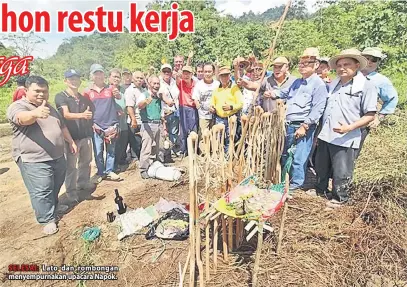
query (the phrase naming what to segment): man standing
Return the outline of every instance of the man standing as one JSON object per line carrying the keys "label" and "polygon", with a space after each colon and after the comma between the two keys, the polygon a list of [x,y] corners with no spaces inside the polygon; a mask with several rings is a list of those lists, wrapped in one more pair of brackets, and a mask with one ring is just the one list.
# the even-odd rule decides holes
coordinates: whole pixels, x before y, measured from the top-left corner
{"label": "man standing", "polygon": [[144,180],[149,178],[147,171],[150,165],[150,157],[152,150],[153,143],[155,142],[155,149],[154,154],[156,155],[156,159],[163,163],[164,157],[162,147],[160,131],[161,121],[161,101],[164,100],[168,103],[168,100],[164,94],[159,94],[160,84],[160,79],[156,76],[151,76],[148,80],[149,89],[137,97],[137,105],[140,110],[140,114],[142,123],[141,129],[142,145],[140,157],[140,168],[141,176]]}
{"label": "man standing", "polygon": [[[256,104],[262,107],[265,112],[273,112],[276,108],[276,101],[269,96],[270,94],[264,92],[269,91],[289,88],[297,78],[289,74],[289,60],[285,57],[277,57],[272,64],[273,68],[273,72],[268,78],[264,79],[259,90],[259,95],[257,98]],[[242,86],[251,91],[255,91],[258,87],[259,83],[255,81],[249,81],[242,79]]]}
{"label": "man standing", "polygon": [[[79,201],[77,191],[82,190],[90,190],[95,187],[90,181],[92,154],[92,139],[93,131],[92,127],[93,123],[92,118],[94,108],[90,100],[82,96],[78,91],[81,84],[80,73],[75,70],[71,69],[64,73],[66,90],[59,93],[55,96],[55,103],[58,110],[64,119],[64,122],[70,133],[78,149],[78,153],[74,154],[67,152],[66,157],[67,165],[65,182],[66,192],[69,198],[73,201]],[[67,142],[65,150],[69,151],[69,145]]]}
{"label": "man standing", "polygon": [[139,109],[136,104],[137,98],[146,91],[142,86],[144,82],[144,74],[140,71],[135,71],[133,74],[133,82],[129,88],[125,92],[125,101],[127,109],[128,117],[129,140],[131,151],[131,157],[132,159],[129,168],[135,167],[137,160],[140,160],[141,142],[142,141],[140,133],[141,123],[140,113]]}
{"label": "man standing", "polygon": [[[349,200],[349,189],[353,176],[354,167],[357,151],[360,147],[361,137],[361,128],[366,126],[374,120],[376,109],[378,93],[373,82],[366,78],[360,71],[364,69],[367,65],[367,61],[358,50],[354,49],[343,50],[338,56],[333,57],[330,61],[330,66],[337,71],[338,77],[329,84],[329,96],[327,106],[322,119],[322,128],[318,138],[318,147],[316,157],[316,171],[318,176],[318,180],[316,186],[316,192],[321,195],[326,194],[332,199],[328,202],[328,206],[335,208]],[[332,176],[333,181],[332,188],[332,194],[327,193],[329,178]]]}
{"label": "man standing", "polygon": [[121,75],[120,69],[115,68],[109,71],[109,81],[110,87],[114,93],[120,92],[120,98],[115,98],[116,108],[118,112],[119,124],[120,133],[117,140],[115,148],[115,158],[114,171],[120,172],[121,170],[120,166],[124,166],[126,163],[126,159],[127,155],[126,152],[128,144],[128,131],[127,120],[126,105],[124,95],[124,90],[120,87]]}
{"label": "man standing", "polygon": [[187,155],[187,138],[190,132],[193,131],[197,132],[198,128],[198,114],[195,103],[192,97],[193,93],[196,83],[192,78],[193,72],[192,67],[188,66],[184,66],[182,69],[182,80],[177,76],[177,85],[180,91],[179,100],[180,124],[181,131],[180,132],[180,144],[181,152],[184,156]]}
{"label": "man standing", "polygon": [[211,112],[215,114],[215,120],[216,124],[224,124],[225,128],[224,150],[226,155],[228,150],[229,144],[229,136],[230,132],[228,122],[229,117],[235,115],[240,116],[238,114],[241,110],[243,106],[243,98],[240,89],[237,85],[233,85],[231,79],[231,70],[227,67],[220,67],[219,72],[220,86],[214,90],[211,99]]}
{"label": "man standing", "polygon": [[174,63],[173,78],[176,79],[178,75],[180,75],[182,73],[182,69],[184,65],[184,56],[180,55],[178,55],[174,57]]}
{"label": "man standing", "polygon": [[289,156],[289,150],[292,146],[296,147],[294,152],[290,175],[290,190],[293,191],[303,186],[306,174],[307,162],[313,144],[314,134],[317,124],[324,111],[328,92],[325,82],[315,73],[319,64],[317,60],[319,56],[319,52],[317,48],[307,48],[304,52],[300,59],[299,66],[299,71],[303,78],[296,79],[290,87],[279,90],[272,91],[277,97],[273,96],[272,92],[266,91],[264,97],[271,97],[279,99],[285,99],[287,107],[286,116],[286,135],[283,153],[281,160],[281,166],[284,167]]}
{"label": "man standing", "polygon": [[125,67],[122,71],[122,78],[123,84],[121,86],[122,89],[125,90],[131,85],[132,81],[132,73],[126,68]]}
{"label": "man standing", "polygon": [[318,66],[317,72],[318,76],[326,83],[328,84],[332,81],[331,80],[329,77],[330,68],[329,65],[329,58],[320,58],[319,60],[318,58],[319,64],[319,68]]}
{"label": "man standing", "polygon": [[378,91],[378,95],[383,104],[380,110],[368,127],[362,129],[362,135],[360,147],[357,156],[359,156],[361,150],[364,142],[371,128],[375,128],[385,119],[386,115],[393,114],[397,105],[398,101],[398,94],[396,90],[391,82],[388,78],[377,71],[380,61],[386,58],[386,55],[383,54],[381,49],[376,47],[370,47],[363,50],[362,54],[368,61],[368,65],[361,71],[376,87]]}
{"label": "man standing", "polygon": [[[220,82],[214,79],[214,66],[210,63],[206,63],[203,67],[204,76],[203,80],[198,82],[195,87],[193,93],[193,99],[198,110],[199,120],[199,141],[201,141],[203,132],[206,129],[211,129],[213,124],[213,115],[210,110],[211,106],[211,102],[212,94],[215,89],[219,88]],[[201,148],[202,151],[202,145]]]}
{"label": "man standing", "polygon": [[58,194],[65,178],[66,168],[66,161],[64,155],[64,139],[68,143],[70,152],[77,153],[77,147],[58,112],[47,102],[49,97],[49,87],[47,81],[41,77],[37,76],[30,76],[26,81],[26,95],[21,99],[11,104],[7,110],[7,117],[13,129],[12,152],[13,157],[19,168],[25,185],[28,190],[37,221],[44,226],[43,232],[48,235],[58,232],[56,212],[58,207],[58,211],[65,211],[67,206],[58,206]]}
{"label": "man standing", "polygon": [[[84,96],[91,100],[95,108],[93,119],[93,127],[94,131],[93,136],[94,151],[97,168],[97,174],[93,179],[94,183],[99,183],[104,179],[108,179],[116,181],[122,180],[115,172],[114,174],[115,152],[115,147],[117,138],[120,132],[119,127],[118,110],[117,112],[115,98],[120,99],[120,93],[118,90],[114,90],[105,84],[105,76],[103,67],[98,64],[93,64],[90,69],[90,74],[93,82],[88,89],[84,92]],[[106,145],[106,164],[104,160],[104,151]]]}
{"label": "man standing", "polygon": [[202,64],[198,64],[196,67],[196,80],[199,80],[197,81],[204,79],[204,65]]}
{"label": "man standing", "polygon": [[25,97],[25,82],[27,78],[27,76],[19,76],[17,79],[17,87],[14,93],[13,94],[12,101],[14,102],[21,99],[24,95]]}

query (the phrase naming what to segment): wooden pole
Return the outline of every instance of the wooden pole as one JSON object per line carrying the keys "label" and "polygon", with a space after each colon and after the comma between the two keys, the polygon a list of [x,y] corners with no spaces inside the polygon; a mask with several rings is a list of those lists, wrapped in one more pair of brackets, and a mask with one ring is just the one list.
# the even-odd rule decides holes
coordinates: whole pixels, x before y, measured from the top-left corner
{"label": "wooden pole", "polygon": [[262,249],[263,241],[263,228],[264,222],[262,221],[260,221],[258,225],[258,240],[256,252],[255,262],[253,276],[252,285],[253,287],[257,287],[258,285],[258,275],[260,262]]}
{"label": "wooden pole", "polygon": [[213,256],[214,272],[216,275],[217,271],[217,264],[218,246],[218,218],[216,218],[214,219],[213,236]]}
{"label": "wooden pole", "polygon": [[[205,202],[205,208],[206,212],[209,212],[209,194],[208,190],[209,186],[209,174],[210,152],[210,133],[208,129],[206,129],[203,133],[203,139],[205,150],[206,163],[205,174],[205,193],[206,197]],[[205,263],[206,271],[206,280],[209,281],[210,279],[210,272],[209,268],[210,260],[210,219],[209,216],[206,221],[205,237],[206,259]]]}
{"label": "wooden pole", "polygon": [[[284,204],[284,207],[281,222],[279,232],[278,243],[277,241],[276,252],[277,256],[280,254],[282,241],[283,235],[284,226],[286,215],[288,208],[288,204],[287,200]],[[288,192],[289,190],[289,177],[288,173],[286,173],[285,180],[285,192]]]}
{"label": "wooden pole", "polygon": [[228,261],[228,251],[227,236],[226,221],[223,214],[221,214],[221,221],[222,227],[221,225],[222,231],[222,235],[223,249],[223,253],[224,261]]}

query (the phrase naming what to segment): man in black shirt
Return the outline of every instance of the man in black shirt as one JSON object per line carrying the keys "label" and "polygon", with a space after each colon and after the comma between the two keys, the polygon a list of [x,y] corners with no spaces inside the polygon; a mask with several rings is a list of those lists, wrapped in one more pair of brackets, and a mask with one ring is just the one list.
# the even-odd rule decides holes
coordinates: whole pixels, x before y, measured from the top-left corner
{"label": "man in black shirt", "polygon": [[94,185],[90,183],[90,179],[92,154],[92,142],[91,140],[93,132],[92,128],[93,120],[92,121],[94,107],[91,101],[81,95],[78,91],[81,84],[80,73],[75,70],[71,69],[64,73],[66,87],[65,91],[58,93],[55,98],[55,103],[58,110],[62,116],[69,131],[78,148],[77,154],[66,153],[67,164],[67,168],[65,181],[66,191],[69,198],[74,201],[78,201],[78,196],[77,192],[80,190],[89,190],[94,188]]}

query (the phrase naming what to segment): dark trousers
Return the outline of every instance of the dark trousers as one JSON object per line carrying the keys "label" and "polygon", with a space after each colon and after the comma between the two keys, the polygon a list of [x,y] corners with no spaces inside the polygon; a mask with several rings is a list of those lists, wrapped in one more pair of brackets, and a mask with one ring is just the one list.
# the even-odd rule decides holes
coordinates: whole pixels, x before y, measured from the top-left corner
{"label": "dark trousers", "polygon": [[182,153],[187,154],[187,138],[191,131],[193,131],[197,132],[198,130],[198,112],[196,108],[188,107],[184,106],[180,106],[179,108],[180,116],[180,148]]}
{"label": "dark trousers", "polygon": [[115,152],[115,166],[117,169],[118,165],[120,165],[125,164],[126,158],[126,152],[129,140],[128,131],[129,130],[122,130],[120,133],[120,135],[116,143]]}
{"label": "dark trousers", "polygon": [[141,137],[140,130],[140,126],[139,124],[136,128],[132,128],[130,124],[128,124],[129,131],[128,132],[128,140],[130,144],[131,156],[132,159],[136,159],[140,160],[140,155],[142,138]]}
{"label": "dark trousers", "polygon": [[332,193],[334,198],[340,201],[347,201],[349,198],[349,189],[352,181],[357,149],[338,146],[331,144],[321,140],[318,140],[318,147],[316,157],[316,162],[315,167],[318,179],[317,181],[316,188],[317,193],[322,194],[327,191],[329,180],[332,176],[333,181],[332,184]]}
{"label": "dark trousers", "polygon": [[370,128],[368,127],[364,128],[362,128],[361,131],[361,139],[359,149],[358,149],[356,154],[356,158],[358,158],[361,152],[364,142],[368,135],[370,131]]}

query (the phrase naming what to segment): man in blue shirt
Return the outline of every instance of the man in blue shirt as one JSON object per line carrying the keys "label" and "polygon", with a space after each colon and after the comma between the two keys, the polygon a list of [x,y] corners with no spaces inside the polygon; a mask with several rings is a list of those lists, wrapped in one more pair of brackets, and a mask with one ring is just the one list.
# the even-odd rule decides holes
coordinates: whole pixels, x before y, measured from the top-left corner
{"label": "man in blue shirt", "polygon": [[302,78],[295,80],[291,86],[283,89],[264,92],[264,97],[270,97],[276,99],[285,99],[287,108],[286,117],[286,136],[284,148],[281,160],[282,169],[283,168],[289,156],[289,149],[294,146],[296,147],[294,153],[292,165],[290,173],[290,191],[303,187],[305,179],[307,162],[312,146],[316,127],[325,108],[327,96],[327,88],[324,82],[316,73],[319,63],[316,58],[319,58],[319,52],[317,48],[307,48],[304,52],[300,59],[299,68]]}
{"label": "man in blue shirt", "polygon": [[368,47],[363,50],[362,54],[368,61],[368,66],[361,71],[376,87],[378,91],[378,95],[383,104],[380,110],[376,115],[374,121],[371,122],[368,127],[367,127],[362,130],[362,134],[361,145],[359,149],[358,154],[359,155],[365,139],[367,136],[371,128],[376,128],[385,117],[386,115],[394,113],[398,102],[398,94],[396,90],[390,80],[385,76],[377,72],[377,70],[381,60],[385,59],[386,55],[383,54],[381,49],[376,47]]}
{"label": "man in blue shirt", "polygon": [[[329,63],[331,68],[337,71],[338,77],[331,82],[328,87],[329,91],[327,105],[322,118],[322,128],[318,138],[318,147],[316,157],[316,171],[318,176],[318,180],[316,186],[316,192],[321,195],[326,194],[329,200],[328,206],[332,208],[338,207],[349,200],[349,188],[352,180],[356,156],[361,143],[361,129],[373,121],[376,112],[377,98],[378,94],[374,84],[359,71],[363,69],[367,66],[367,61],[357,49],[349,49],[341,52],[340,55],[331,58]],[[327,193],[329,178],[332,177],[332,193]]]}

